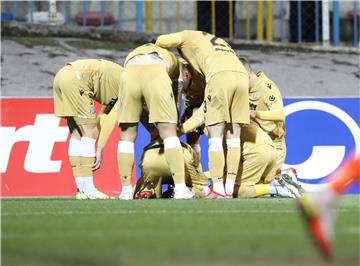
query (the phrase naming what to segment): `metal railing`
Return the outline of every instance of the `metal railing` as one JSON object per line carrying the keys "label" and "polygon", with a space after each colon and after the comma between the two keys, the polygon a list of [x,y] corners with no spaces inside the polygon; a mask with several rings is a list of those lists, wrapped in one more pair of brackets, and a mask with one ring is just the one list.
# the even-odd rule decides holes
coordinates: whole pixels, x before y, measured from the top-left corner
{"label": "metal railing", "polygon": [[[343,45],[359,47],[359,1],[320,0],[314,1],[264,1],[260,0],[250,1],[160,1],[143,0],[127,1],[58,1],[54,0],[44,1],[30,1],[2,1],[1,10],[2,8],[1,19],[26,21],[30,23],[37,23],[62,24],[67,25],[76,23],[83,26],[114,27],[119,31],[126,30],[142,32],[173,32],[186,29],[206,30],[219,36],[267,42],[291,42],[300,43],[309,42],[317,44],[337,46]],[[44,20],[44,11],[48,14]]]}

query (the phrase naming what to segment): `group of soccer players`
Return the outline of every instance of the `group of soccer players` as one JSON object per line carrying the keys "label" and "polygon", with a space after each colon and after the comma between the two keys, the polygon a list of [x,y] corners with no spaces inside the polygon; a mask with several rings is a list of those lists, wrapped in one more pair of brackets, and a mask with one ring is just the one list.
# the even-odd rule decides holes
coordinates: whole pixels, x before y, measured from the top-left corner
{"label": "group of soccer players", "polygon": [[[76,199],[105,199],[109,197],[95,188],[92,173],[101,166],[103,150],[116,122],[121,130],[117,153],[122,189],[119,199],[126,200],[134,199],[172,197],[176,199],[252,197],[270,195],[297,198],[303,193],[296,179],[296,169],[280,170],[286,156],[284,114],[282,98],[279,89],[263,72],[254,73],[247,60],[238,56],[224,40],[208,33],[199,31],[184,31],[159,36],[154,44],[150,43],[138,47],[127,56],[123,67],[110,61],[93,59],[81,60],[69,63],[58,72],[54,80],[54,103],[55,115],[66,118],[71,135],[68,153],[77,188]],[[351,157],[340,171],[333,175],[321,193],[300,197],[298,205],[309,227],[309,231],[324,256],[328,258],[332,255],[332,244],[334,216],[332,206],[338,196],[351,184],[360,179],[360,161],[358,156],[354,161]],[[134,142],[137,135],[137,127],[139,120],[151,134],[151,142],[144,148],[141,164],[142,175],[133,189],[131,179],[134,162]],[[208,135],[209,173],[204,173],[201,167],[199,137],[202,132]],[[103,105],[97,117],[94,100]],[[186,133],[187,143],[181,143],[178,137]],[[170,48],[177,48],[181,57],[177,58]],[[163,193],[162,188],[164,183],[168,184],[169,189]],[[180,110],[182,99],[184,103],[184,111]]]}
{"label": "group of soccer players", "polygon": [[[55,115],[66,118],[71,134],[68,153],[78,191],[76,197],[80,199],[105,199],[109,197],[95,188],[93,180],[93,172],[101,166],[103,150],[116,122],[120,128],[121,132],[117,150],[117,156],[122,185],[122,190],[119,199],[128,200],[135,198],[170,197],[177,199],[255,197],[269,195],[292,197],[300,197],[301,188],[296,179],[296,170],[290,169],[280,172],[286,155],[284,115],[282,98],[279,89],[263,72],[254,73],[246,58],[238,57],[230,46],[222,39],[205,32],[187,30],[170,34],[160,35],[154,44],[148,43],[134,49],[125,59],[124,68],[110,61],[94,59],[80,60],[68,64],[59,71],[54,80],[54,103]],[[134,162],[134,142],[137,136],[137,127],[140,120],[151,134],[151,142],[145,147],[141,163],[142,175],[133,189],[131,179]],[[208,138],[209,173],[204,173],[200,161],[200,152],[199,137],[204,131]],[[103,107],[97,117],[94,101],[99,102]],[[178,137],[186,133],[187,143],[181,143]],[[162,189],[164,183],[168,184],[169,190],[163,193]],[[177,47],[179,58],[171,51]],[[183,102],[185,111],[180,111]]]}

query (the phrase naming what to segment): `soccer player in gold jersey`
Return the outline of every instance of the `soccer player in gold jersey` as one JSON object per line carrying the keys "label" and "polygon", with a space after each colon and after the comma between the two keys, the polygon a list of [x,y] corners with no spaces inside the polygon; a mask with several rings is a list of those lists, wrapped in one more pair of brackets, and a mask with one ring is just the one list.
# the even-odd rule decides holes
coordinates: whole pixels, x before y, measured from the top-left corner
{"label": "soccer player in gold jersey", "polygon": [[63,67],[56,75],[54,79],[53,89],[54,97],[54,111],[55,115],[66,119],[71,135],[68,154],[77,187],[78,192],[76,196],[79,199],[104,199],[109,197],[96,189],[93,180],[93,170],[98,163],[96,156],[95,145],[99,132],[97,125],[96,109],[93,102],[96,101],[102,105],[100,113],[108,113],[111,109],[117,100],[121,81],[121,74],[123,69],[120,65],[106,60],[96,59],[86,59],[72,62]]}
{"label": "soccer player in gold jersey", "polygon": [[145,103],[149,111],[149,123],[153,123],[157,126],[160,136],[164,143],[164,151],[165,157],[170,169],[175,184],[174,193],[174,199],[192,199],[195,195],[186,187],[185,180],[184,160],[182,148],[177,133],[177,128],[178,114],[176,104],[176,95],[174,95],[172,88],[172,80],[179,76],[179,63],[174,54],[167,50],[150,43],[148,43],[137,48],[129,53],[125,61],[125,66],[122,78],[122,85],[119,96],[118,113],[118,122],[121,129],[120,140],[118,146],[118,162],[120,174],[122,182],[122,192],[118,198],[128,200],[133,198],[131,179],[134,160],[134,143],[137,133],[137,125],[140,119],[144,104]]}
{"label": "soccer player in gold jersey", "polygon": [[[192,67],[197,72],[204,76],[206,84],[204,95],[205,109],[205,124],[209,134],[209,165],[210,175],[213,182],[213,198],[228,198],[233,193],[233,189],[240,159],[240,130],[242,124],[248,124],[250,118],[248,104],[248,75],[246,70],[235,54],[231,47],[222,39],[208,33],[200,31],[193,31],[188,30],[159,36],[156,41],[156,45],[165,48],[177,47],[181,55]],[[223,146],[223,137],[226,132],[228,150],[226,160],[229,161],[227,169],[227,182],[224,188],[223,177],[225,162]]]}
{"label": "soccer player in gold jersey", "polygon": [[[162,183],[172,184],[173,180],[172,179],[170,170],[166,162],[164,154],[164,144],[158,141],[154,141],[145,148],[140,165],[142,173],[141,177],[137,182],[135,192],[135,198],[141,199],[142,198],[159,198],[163,197],[162,188]],[[197,197],[203,198],[210,193],[209,183],[207,178],[200,167],[200,162],[196,152],[190,145],[183,143],[182,144],[185,166],[185,176],[186,184]]]}
{"label": "soccer player in gold jersey", "polygon": [[[300,194],[294,186],[285,182],[271,181],[266,180],[266,178],[272,170],[276,162],[276,149],[272,140],[257,124],[253,123],[242,127],[240,139],[242,151],[240,168],[234,185],[234,197],[251,198],[269,195],[284,197],[290,197],[295,198],[300,196]],[[204,106],[201,106],[185,123],[181,125],[181,131],[185,133],[201,126],[204,122]]]}
{"label": "soccer player in gold jersey", "polygon": [[250,87],[249,94],[251,122],[255,122],[260,128],[268,134],[274,143],[277,151],[276,162],[273,169],[265,181],[271,182],[280,170],[285,160],[286,154],[285,131],[285,115],[282,97],[279,89],[275,83],[266,76],[264,72],[255,73],[251,68],[248,60],[244,58],[239,58],[249,73],[249,81]]}

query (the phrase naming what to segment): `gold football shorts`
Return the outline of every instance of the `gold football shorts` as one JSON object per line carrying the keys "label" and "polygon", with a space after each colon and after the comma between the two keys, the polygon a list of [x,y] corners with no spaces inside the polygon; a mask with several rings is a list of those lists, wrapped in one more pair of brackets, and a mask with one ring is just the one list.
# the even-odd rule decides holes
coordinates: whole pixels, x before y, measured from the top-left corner
{"label": "gold football shorts", "polygon": [[214,74],[208,82],[205,89],[205,95],[204,99],[205,105],[205,123],[207,126],[223,122],[230,123],[249,124],[250,120],[250,115],[248,95],[249,85],[249,80],[247,75],[241,72],[225,71]]}
{"label": "gold football shorts", "polygon": [[139,65],[127,65],[122,76],[122,86],[119,98],[119,114],[118,119],[119,123],[135,123],[139,121],[143,107],[144,101],[149,109],[149,123],[163,122],[177,123],[177,111],[174,96],[172,90],[172,82],[164,66],[155,64],[145,65]]}
{"label": "gold football shorts", "polygon": [[93,96],[90,88],[79,78],[79,73],[77,77],[75,69],[74,71],[73,66],[67,65],[60,70],[56,75],[54,81],[53,89],[54,97],[54,112],[56,116],[63,117],[73,117],[81,124],[96,123],[96,110],[94,104]]}

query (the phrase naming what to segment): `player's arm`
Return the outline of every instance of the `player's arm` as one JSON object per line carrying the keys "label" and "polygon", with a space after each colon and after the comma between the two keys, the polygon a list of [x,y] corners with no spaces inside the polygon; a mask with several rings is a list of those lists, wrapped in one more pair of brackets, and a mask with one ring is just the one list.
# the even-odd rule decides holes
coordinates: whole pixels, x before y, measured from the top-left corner
{"label": "player's arm", "polygon": [[166,34],[160,35],[157,39],[155,43],[156,45],[163,48],[167,48],[178,47],[182,43],[182,39],[180,33],[173,33],[169,34]]}
{"label": "player's arm", "polygon": [[180,129],[180,133],[183,134],[185,134],[192,131],[201,126],[205,123],[205,119],[204,104],[202,104],[199,109],[195,111],[193,115],[181,125]]}
{"label": "player's arm", "polygon": [[256,113],[255,117],[263,120],[274,121],[284,121],[285,119],[285,114],[284,110],[278,109],[274,110],[264,111],[256,111]]}
{"label": "player's arm", "polygon": [[260,110],[256,112],[256,118],[259,118],[263,120],[274,121],[284,121],[285,119],[285,111],[284,113],[282,98],[279,90],[274,83],[273,85],[272,83],[272,89],[268,89],[266,95],[265,93],[264,99],[265,103],[269,110],[265,111]]}
{"label": "player's arm", "polygon": [[98,123],[99,131],[100,131],[97,143],[96,159],[93,165],[93,170],[96,170],[100,168],[102,161],[102,156],[103,150],[112,132],[117,119],[117,115],[119,106],[119,102],[118,100],[108,115],[104,113],[99,115],[98,118]]}

